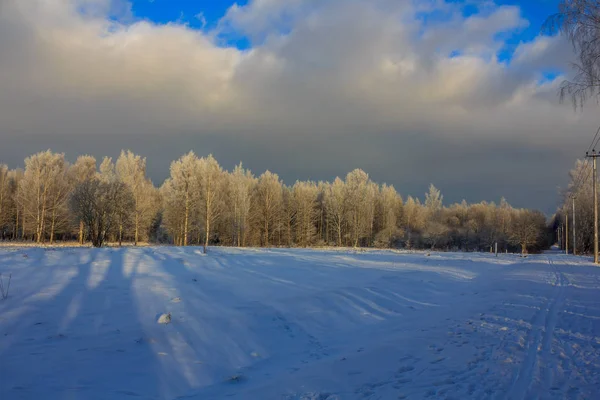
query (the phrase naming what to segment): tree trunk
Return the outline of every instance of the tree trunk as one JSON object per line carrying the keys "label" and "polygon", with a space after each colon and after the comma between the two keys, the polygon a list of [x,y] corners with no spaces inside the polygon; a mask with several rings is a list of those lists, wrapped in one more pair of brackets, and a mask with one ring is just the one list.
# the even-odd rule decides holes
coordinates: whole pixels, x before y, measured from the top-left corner
{"label": "tree trunk", "polygon": [[268,214],[265,219],[265,247],[269,247],[269,231]]}
{"label": "tree trunk", "polygon": [[15,228],[14,232],[13,237],[14,240],[18,239],[19,221],[19,209],[17,205],[16,210],[16,215]]}
{"label": "tree trunk", "polygon": [[84,224],[83,220],[80,220],[79,227],[79,244],[82,245],[84,244]]}
{"label": "tree trunk", "polygon": [[136,246],[138,245],[139,229],[139,215],[136,211],[135,224],[135,230],[134,245]]}
{"label": "tree trunk", "polygon": [[122,245],[122,240],[123,228],[123,224],[124,223],[120,222],[119,227],[119,232],[118,239],[119,247],[123,246]]}
{"label": "tree trunk", "polygon": [[53,209],[51,223],[50,239],[50,243],[52,246],[54,239],[55,222],[56,218],[55,211]]}
{"label": "tree trunk", "polygon": [[188,233],[189,213],[189,193],[186,188],[185,210],[184,223],[184,230],[183,245],[186,246],[188,245]]}
{"label": "tree trunk", "polygon": [[210,224],[210,219],[207,211],[206,224],[206,234],[203,251],[205,255],[207,253],[207,249],[209,242]]}

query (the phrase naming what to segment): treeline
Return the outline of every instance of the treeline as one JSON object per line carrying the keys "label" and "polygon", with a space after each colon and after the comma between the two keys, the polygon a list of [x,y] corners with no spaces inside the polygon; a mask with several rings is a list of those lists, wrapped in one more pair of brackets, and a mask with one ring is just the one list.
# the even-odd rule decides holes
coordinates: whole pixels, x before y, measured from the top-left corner
{"label": "treeline", "polygon": [[4,240],[25,240],[51,244],[58,240],[88,242],[100,247],[107,241],[118,243],[125,241],[192,245],[312,247],[317,246],[335,246],[401,248],[427,248],[472,251],[490,251],[497,242],[500,251],[538,251],[548,246],[550,240],[545,217],[540,211],[513,208],[503,198],[498,204],[484,202],[473,204],[462,203],[444,206],[442,194],[432,184],[423,201],[409,196],[404,200],[392,186],[375,184],[360,168],[351,172],[343,179],[337,178],[332,182],[297,181],[293,186],[286,186],[277,175],[268,171],[257,177],[240,164],[230,172],[224,170],[212,156],[199,158],[192,151],[171,164],[169,178],[157,189],[146,175],[146,159],[124,150],[116,161],[105,157],[98,167],[95,157],[81,156],[71,165],[64,156],[47,150],[26,158],[25,169],[11,170],[0,164],[0,238]]}
{"label": "treeline", "polygon": [[[588,254],[593,253],[594,241],[593,177],[591,162],[586,162],[578,159],[573,169],[569,173],[570,180],[567,188],[561,191],[562,203],[554,217],[551,224],[559,239],[562,248],[564,249],[568,236],[569,250],[571,253],[573,248],[573,243],[575,243],[577,253],[582,254]],[[573,240],[573,202],[572,197],[575,197],[575,242]],[[565,218],[568,214],[568,221]],[[568,222],[568,229],[565,228]]]}

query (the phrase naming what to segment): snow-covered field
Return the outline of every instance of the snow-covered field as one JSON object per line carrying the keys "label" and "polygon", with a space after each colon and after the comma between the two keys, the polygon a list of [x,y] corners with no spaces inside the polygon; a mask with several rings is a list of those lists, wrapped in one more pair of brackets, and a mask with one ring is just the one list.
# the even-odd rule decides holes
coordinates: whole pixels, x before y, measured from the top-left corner
{"label": "snow-covered field", "polygon": [[348,251],[212,249],[206,257],[196,248],[163,247],[114,249],[0,249],[0,268],[6,287],[7,273],[13,273],[9,298],[0,302],[0,399],[321,399],[412,399],[431,398],[462,399],[600,398],[600,270],[587,259],[557,254],[534,255],[525,259],[513,255],[461,254],[401,254],[390,252],[353,253]]}

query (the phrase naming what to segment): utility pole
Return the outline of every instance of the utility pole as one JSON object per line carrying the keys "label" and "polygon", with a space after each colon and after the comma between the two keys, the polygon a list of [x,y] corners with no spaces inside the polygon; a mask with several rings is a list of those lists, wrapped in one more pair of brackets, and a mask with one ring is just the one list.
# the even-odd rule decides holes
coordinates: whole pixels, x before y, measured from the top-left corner
{"label": "utility pole", "polygon": [[568,223],[568,208],[565,213],[565,254],[569,255],[568,236],[569,232]]}
{"label": "utility pole", "polygon": [[594,263],[598,265],[598,206],[597,183],[597,165],[596,160],[600,155],[598,152],[597,154],[594,148],[591,154],[586,152],[586,158],[592,158],[593,162],[593,182],[594,204]]}
{"label": "utility pole", "polygon": [[573,216],[572,220],[573,242],[573,255],[576,255],[576,230],[575,225],[576,221],[575,214],[575,197],[573,194],[572,199],[572,208]]}

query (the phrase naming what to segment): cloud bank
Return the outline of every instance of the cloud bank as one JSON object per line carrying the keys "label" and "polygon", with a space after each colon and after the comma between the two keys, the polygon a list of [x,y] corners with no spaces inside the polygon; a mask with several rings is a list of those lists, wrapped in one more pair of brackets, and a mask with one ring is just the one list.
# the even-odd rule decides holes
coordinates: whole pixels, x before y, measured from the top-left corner
{"label": "cloud bank", "polygon": [[[232,5],[214,30],[196,30],[180,23],[160,25],[133,17],[128,2],[111,0],[2,0],[0,8],[0,160],[15,165],[26,155],[50,146],[73,158],[79,153],[115,155],[122,146],[149,157],[150,172],[157,184],[167,175],[169,162],[191,149],[202,155],[211,152],[228,168],[241,159],[257,173],[267,168],[279,172],[290,183],[297,179],[331,179],[357,166],[369,171],[375,180],[393,183],[402,194],[420,195],[431,181],[441,188],[447,200],[494,200],[503,195],[517,205],[553,210],[557,186],[565,183],[567,170],[586,147],[597,127],[595,104],[582,113],[558,102],[557,89],[564,76],[548,79],[552,71],[570,72],[571,48],[560,38],[540,36],[520,44],[505,57],[505,40],[530,24],[517,6],[499,6],[490,1],[468,2],[477,11],[465,13],[466,3],[437,0],[254,0],[243,6]],[[249,39],[251,47],[242,50],[230,43],[241,37]]]}

